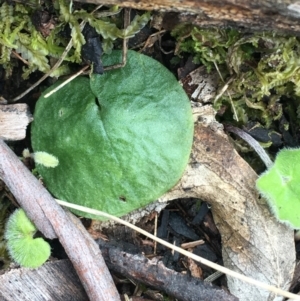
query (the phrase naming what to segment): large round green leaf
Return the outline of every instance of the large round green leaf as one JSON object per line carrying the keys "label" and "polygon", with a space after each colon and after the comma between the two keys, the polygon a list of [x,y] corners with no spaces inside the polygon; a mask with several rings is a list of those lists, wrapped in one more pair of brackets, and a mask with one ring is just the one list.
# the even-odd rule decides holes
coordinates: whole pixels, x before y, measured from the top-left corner
{"label": "large round green leaf", "polygon": [[[34,151],[44,151],[59,158],[59,165],[54,168],[47,168],[41,165],[36,166],[42,176],[47,187],[56,197],[67,201],[105,211],[116,216],[120,216],[154,201],[175,185],[182,175],[187,164],[192,144],[193,130],[193,120],[189,101],[184,91],[175,78],[165,67],[155,60],[144,55],[129,50],[127,67],[107,72],[103,75],[94,75],[90,78],[81,77],[74,80],[48,98],[41,97],[36,105],[32,127],[32,144]],[[121,61],[121,53],[117,51],[104,58],[105,65],[110,65]],[[52,86],[47,93],[56,86]]]}

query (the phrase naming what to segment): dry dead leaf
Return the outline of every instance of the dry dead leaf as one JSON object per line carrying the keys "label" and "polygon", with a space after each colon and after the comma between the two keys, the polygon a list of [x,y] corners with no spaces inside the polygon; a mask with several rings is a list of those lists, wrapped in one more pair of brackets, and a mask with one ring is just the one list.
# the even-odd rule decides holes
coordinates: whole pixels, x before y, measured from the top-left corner
{"label": "dry dead leaf", "polygon": [[[196,124],[195,128],[194,141],[190,162],[179,184],[161,198],[165,201],[180,198],[199,198],[211,204],[213,216],[222,237],[223,259],[226,267],[263,282],[288,290],[291,282],[295,265],[295,258],[293,230],[278,222],[270,212],[265,200],[260,198],[255,188],[256,174],[253,170],[238,154],[218,123],[212,121],[212,116],[205,116],[209,111],[206,105],[201,120],[204,122]],[[236,279],[229,277],[228,282],[230,292],[236,296],[242,301],[267,301],[274,300],[278,301],[283,299],[260,289]],[[198,111],[199,117],[202,112]]]}

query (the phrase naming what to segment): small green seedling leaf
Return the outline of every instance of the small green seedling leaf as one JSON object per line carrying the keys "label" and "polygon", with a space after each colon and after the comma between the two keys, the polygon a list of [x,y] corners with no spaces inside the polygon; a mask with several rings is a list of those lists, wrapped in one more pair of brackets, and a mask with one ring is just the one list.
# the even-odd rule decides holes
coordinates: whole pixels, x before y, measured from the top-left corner
{"label": "small green seedling leaf", "polygon": [[41,238],[33,238],[33,236],[37,230],[33,223],[30,221],[25,213],[23,209],[17,209],[9,218],[5,230],[5,238],[7,241],[7,246],[9,253],[13,260],[21,266],[31,268],[36,268],[42,265],[49,257],[51,253],[51,249],[49,244]]}
{"label": "small green seedling leaf", "polygon": [[56,167],[59,163],[58,159],[54,156],[46,152],[40,151],[39,151],[32,154],[31,155],[34,160],[36,164],[41,164],[46,167],[50,167],[52,168]]}
{"label": "small green seedling leaf", "polygon": [[300,154],[300,149],[284,149],[279,152],[273,165],[264,173],[259,177],[256,183],[257,188],[260,192],[268,201],[271,208],[278,220],[289,225],[290,226],[295,229],[300,229]]}
{"label": "small green seedling leaf", "polygon": [[29,150],[28,149],[24,149],[22,153],[22,156],[25,158],[30,158],[30,157],[34,160],[36,164],[41,164],[46,167],[50,167],[52,168],[56,167],[59,163],[58,159],[54,156],[46,152],[40,151],[36,152],[31,154]]}
{"label": "small green seedling leaf", "polygon": [[[59,84],[54,85],[43,94],[36,105],[32,127],[32,146],[35,152],[44,151],[58,158],[60,164],[55,168],[47,168],[42,165],[37,165],[37,169],[47,187],[57,198],[106,212],[116,216],[121,216],[141,207],[157,199],[175,185],[183,174],[188,161],[192,145],[194,124],[189,99],[173,74],[153,58],[129,50],[126,67],[109,71],[103,75],[94,75],[90,78],[82,77],[77,78],[47,98],[43,96]],[[102,58],[105,66],[109,66],[121,62],[121,51],[116,51]],[[88,213],[76,212],[83,216],[92,217]]]}

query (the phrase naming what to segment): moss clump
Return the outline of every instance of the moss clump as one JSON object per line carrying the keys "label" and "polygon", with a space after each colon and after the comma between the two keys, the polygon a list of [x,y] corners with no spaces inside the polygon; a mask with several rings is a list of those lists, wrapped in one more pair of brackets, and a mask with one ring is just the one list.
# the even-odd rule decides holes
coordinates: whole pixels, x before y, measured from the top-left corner
{"label": "moss clump", "polygon": [[[50,69],[50,59],[61,57],[71,37],[73,46],[65,59],[65,62],[50,76],[58,76],[69,73],[69,63],[74,62],[78,63],[81,62],[81,51],[82,47],[86,42],[82,32],[82,24],[87,23],[102,37],[103,48],[106,53],[110,52],[113,46],[113,41],[119,38],[127,38],[135,35],[142,28],[146,25],[150,18],[150,12],[141,15],[137,15],[131,23],[126,29],[119,29],[116,24],[116,20],[109,17],[116,14],[120,11],[114,7],[107,10],[94,12],[95,6],[90,6],[88,11],[80,7],[73,7],[70,2],[66,0],[50,1],[39,1],[33,0],[29,1],[25,4],[18,3],[10,4],[3,0],[0,0],[0,64],[5,69],[7,78],[11,75],[16,62],[10,58],[16,55],[27,61],[22,75],[25,80],[33,72],[38,70],[46,74]],[[48,17],[44,24],[40,22],[33,22],[35,14],[46,12]],[[48,26],[48,32],[43,34],[35,28],[37,24],[41,26]]]}
{"label": "moss clump", "polygon": [[274,120],[279,120],[283,113],[282,99],[288,100],[284,109],[288,112],[298,112],[288,119],[299,126],[300,109],[299,105],[300,97],[300,42],[297,37],[289,36],[282,36],[271,33],[258,33],[246,35],[231,29],[203,29],[188,25],[181,25],[172,32],[178,41],[177,54],[181,55],[186,52],[193,54],[195,63],[205,64],[209,72],[217,66],[225,82],[232,78],[227,91],[231,94],[232,101],[228,99],[228,94],[224,93],[214,104],[216,110],[225,105],[236,111],[238,121],[244,125],[251,119],[259,122],[265,127],[269,129]]}

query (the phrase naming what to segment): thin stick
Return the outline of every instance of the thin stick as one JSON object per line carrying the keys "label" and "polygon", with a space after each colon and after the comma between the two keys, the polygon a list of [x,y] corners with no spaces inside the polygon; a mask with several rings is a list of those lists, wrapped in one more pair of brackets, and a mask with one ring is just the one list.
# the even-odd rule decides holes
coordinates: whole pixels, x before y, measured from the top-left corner
{"label": "thin stick", "polygon": [[[137,45],[132,48],[133,49],[142,48],[138,51],[141,53],[147,48],[153,46],[153,44],[157,41],[161,41],[161,36],[167,31],[165,30],[161,30],[157,32],[150,35],[145,42],[143,42]],[[161,48],[161,45],[158,46]],[[161,51],[163,51],[164,52],[162,48]],[[173,49],[172,52],[174,52]],[[154,38],[156,39],[153,39]]]}
{"label": "thin stick", "polygon": [[12,53],[20,60],[21,60],[24,64],[29,65],[28,61],[27,61],[22,57],[15,51],[13,49]]}
{"label": "thin stick", "polygon": [[192,248],[197,246],[205,244],[204,240],[200,239],[202,240],[192,241],[194,242],[183,243],[181,244],[181,248],[184,249]]}
{"label": "thin stick", "polygon": [[270,167],[274,164],[273,163],[269,156],[260,144],[250,135],[244,131],[236,127],[227,125],[229,126],[225,126],[225,128],[226,130],[235,134],[241,138],[249,144],[255,151],[264,163],[268,169]]}
{"label": "thin stick", "polygon": [[49,76],[50,76],[52,72],[56,70],[61,64],[72,47],[73,45],[72,39],[71,39],[68,44],[59,60],[56,63],[49,71],[45,74],[35,83],[25,91],[18,96],[14,98],[11,102],[15,102],[22,98],[27,94],[41,83]]}
{"label": "thin stick", "polygon": [[[214,100],[214,103],[226,92],[228,88],[230,83],[233,81],[234,77],[231,77],[224,85],[220,91],[218,95],[217,94]],[[220,73],[219,76],[221,75]]]}
{"label": "thin stick", "polygon": [[214,281],[223,275],[223,273],[219,271],[216,271],[216,272],[212,274],[206,278],[205,277],[204,282],[212,282]]}
{"label": "thin stick", "polygon": [[226,84],[216,62],[215,61],[213,62],[218,73],[221,79],[224,84],[224,88],[223,86],[222,91],[224,91],[221,95],[221,93],[215,98],[214,102],[216,102],[219,97],[226,91],[227,94],[230,100],[231,105],[233,110],[236,121],[239,121],[236,110],[234,106],[233,101],[231,95],[227,90],[229,86],[229,83],[233,80],[233,76]]}
{"label": "thin stick", "polygon": [[45,93],[44,98],[47,98],[62,88],[67,84],[80,75],[87,69],[89,68],[89,65],[87,65],[84,67],[76,73],[74,74],[66,80],[59,85],[57,87],[46,94]]}
{"label": "thin stick", "polygon": [[101,211],[66,202],[61,200],[56,199],[57,203],[64,206],[81,211],[96,215],[101,216],[122,224],[158,242],[163,245],[188,257],[207,266],[223,273],[229,276],[234,277],[248,283],[282,296],[289,298],[293,298],[293,300],[300,300],[300,296],[283,290],[274,286],[263,283],[259,281],[243,275],[224,267],[210,261],[169,243],[151,234],[144,230],[121,219]]}
{"label": "thin stick", "polygon": [[[128,42],[128,38],[124,38],[123,40],[122,55],[122,61],[121,63],[105,67],[104,70],[105,71],[118,69],[124,67],[125,67],[127,60]],[[128,27],[128,26],[130,22],[130,9],[124,9],[124,28]]]}
{"label": "thin stick", "polygon": [[[155,212],[155,216],[154,231],[154,236],[157,237],[157,230],[158,220],[158,216],[157,212]],[[153,252],[155,256],[156,255],[157,249],[157,242],[155,239],[154,244],[154,248]]]}

